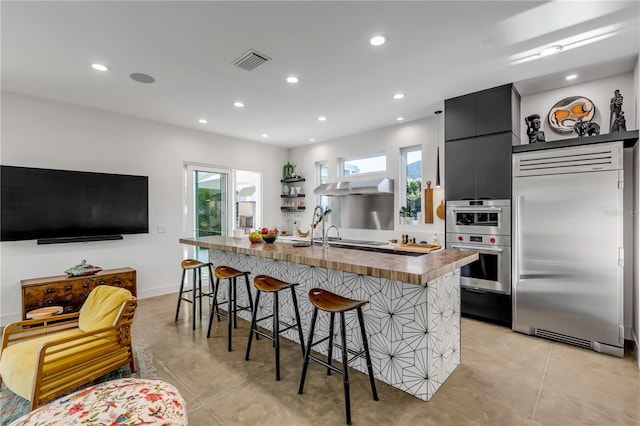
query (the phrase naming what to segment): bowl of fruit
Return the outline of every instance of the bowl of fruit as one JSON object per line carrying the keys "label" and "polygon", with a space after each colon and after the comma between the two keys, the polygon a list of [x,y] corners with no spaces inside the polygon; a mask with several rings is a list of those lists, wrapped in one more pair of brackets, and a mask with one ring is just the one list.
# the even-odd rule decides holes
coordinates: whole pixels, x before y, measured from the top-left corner
{"label": "bowl of fruit", "polygon": [[265,227],[261,229],[261,236],[264,242],[269,244],[274,243],[276,239],[279,233],[279,232],[276,228],[272,229],[270,229]]}
{"label": "bowl of fruit", "polygon": [[249,239],[252,244],[263,242],[260,229],[255,231],[252,231],[249,235]]}

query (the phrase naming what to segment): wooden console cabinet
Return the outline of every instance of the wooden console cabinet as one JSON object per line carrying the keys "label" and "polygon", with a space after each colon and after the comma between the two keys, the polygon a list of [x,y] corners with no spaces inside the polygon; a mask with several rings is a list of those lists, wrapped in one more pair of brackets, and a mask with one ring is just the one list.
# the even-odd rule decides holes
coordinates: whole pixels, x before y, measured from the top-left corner
{"label": "wooden console cabinet", "polygon": [[50,306],[63,306],[63,313],[78,312],[92,289],[98,285],[109,285],[128,289],[136,297],[136,271],[129,267],[101,271],[93,275],[69,277],[65,275],[22,280],[22,318],[26,320],[26,313],[32,310]]}

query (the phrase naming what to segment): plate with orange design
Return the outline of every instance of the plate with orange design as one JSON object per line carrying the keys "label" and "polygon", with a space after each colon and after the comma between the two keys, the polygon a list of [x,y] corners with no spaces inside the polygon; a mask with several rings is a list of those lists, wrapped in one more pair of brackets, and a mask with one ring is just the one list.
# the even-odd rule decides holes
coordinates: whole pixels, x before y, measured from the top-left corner
{"label": "plate with orange design", "polygon": [[588,98],[581,96],[574,96],[565,98],[557,102],[550,110],[548,116],[548,121],[552,130],[562,133],[569,133],[574,131],[574,127],[577,122],[586,121],[590,121],[594,118],[596,110],[594,103]]}

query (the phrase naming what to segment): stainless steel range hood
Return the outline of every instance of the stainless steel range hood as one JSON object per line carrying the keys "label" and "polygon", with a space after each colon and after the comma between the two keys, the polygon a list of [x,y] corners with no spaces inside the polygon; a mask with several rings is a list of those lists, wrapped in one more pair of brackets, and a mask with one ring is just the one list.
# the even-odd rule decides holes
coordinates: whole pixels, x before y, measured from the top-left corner
{"label": "stainless steel range hood", "polygon": [[346,181],[332,183],[322,184],[314,189],[314,194],[319,195],[337,196],[352,195],[364,195],[387,194],[393,194],[394,190],[394,180],[389,178],[380,178],[376,179],[373,179]]}

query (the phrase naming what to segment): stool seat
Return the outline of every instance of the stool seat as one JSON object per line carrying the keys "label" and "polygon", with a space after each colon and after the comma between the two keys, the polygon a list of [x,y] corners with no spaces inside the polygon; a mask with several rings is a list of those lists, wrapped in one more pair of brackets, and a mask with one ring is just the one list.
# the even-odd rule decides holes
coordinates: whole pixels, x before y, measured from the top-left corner
{"label": "stool seat", "polygon": [[206,263],[193,259],[186,259],[181,262],[181,265],[182,269],[187,269],[189,270],[204,267],[212,264],[208,263]]}
{"label": "stool seat", "polygon": [[320,288],[314,288],[309,291],[309,299],[312,304],[318,308],[326,312],[345,312],[362,307],[368,303],[365,301],[354,300],[336,294]]}
{"label": "stool seat", "polygon": [[285,282],[269,276],[264,275],[260,275],[254,278],[254,285],[259,291],[266,292],[275,292],[295,286],[297,284],[289,283]]}
{"label": "stool seat", "polygon": [[217,266],[214,271],[216,278],[220,279],[224,279],[238,277],[244,275],[248,275],[250,272],[244,272],[240,271],[228,266]]}

